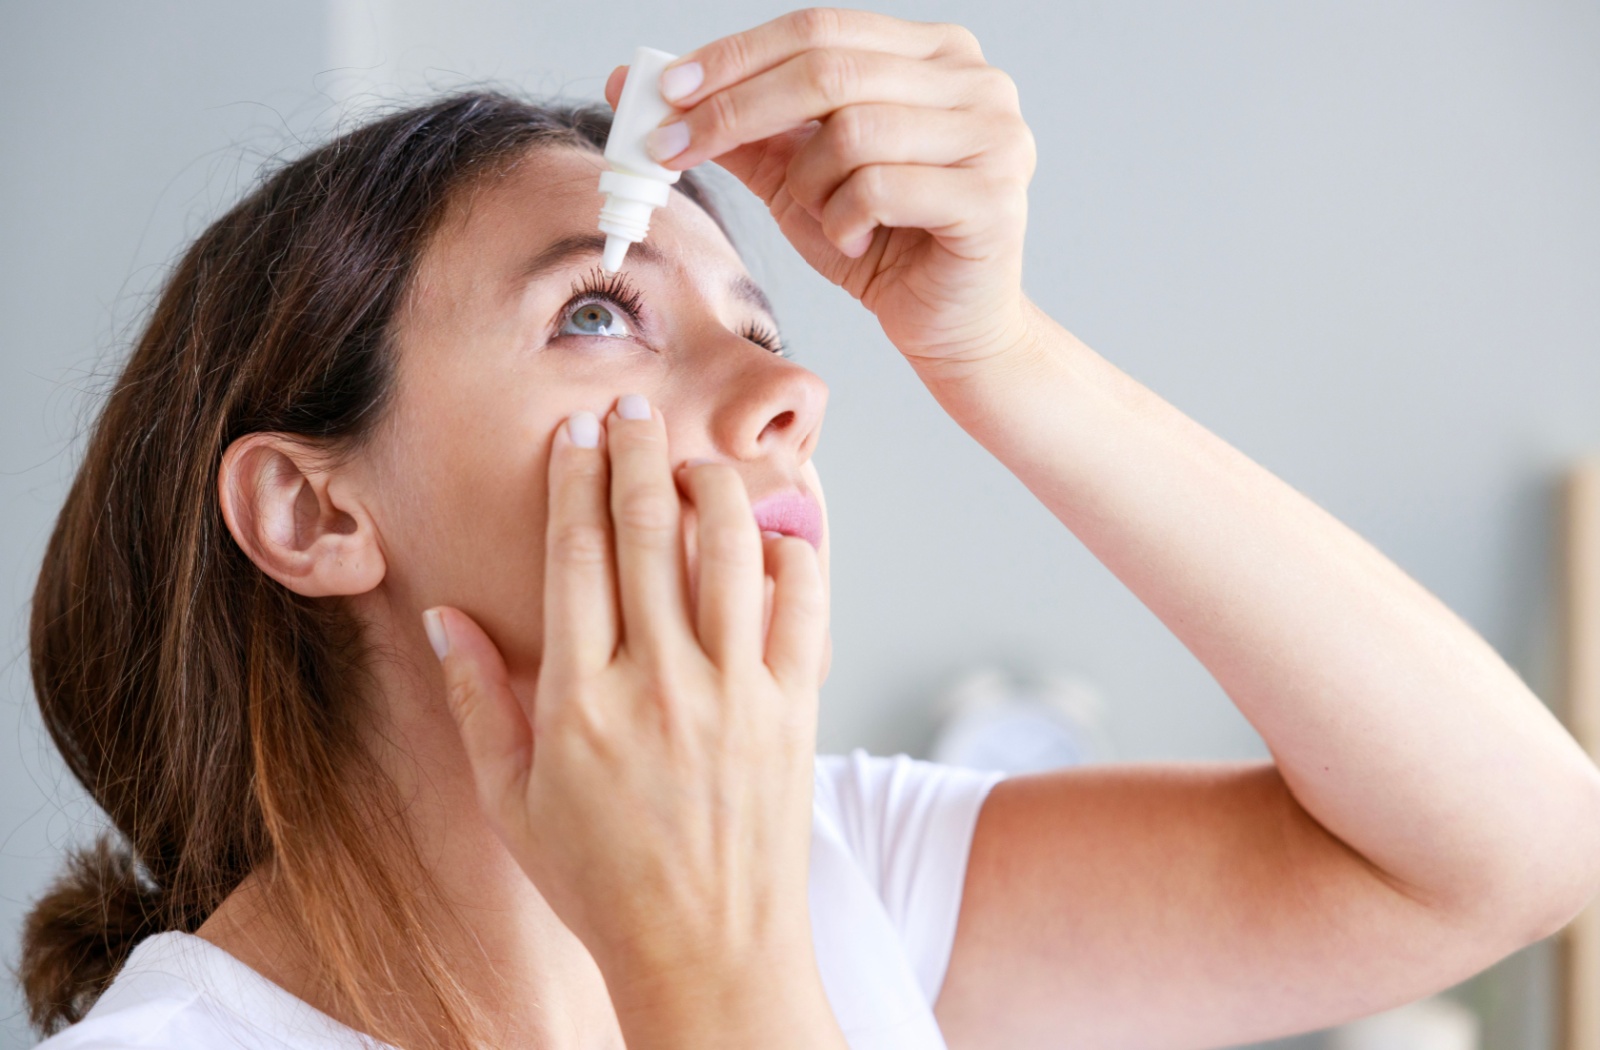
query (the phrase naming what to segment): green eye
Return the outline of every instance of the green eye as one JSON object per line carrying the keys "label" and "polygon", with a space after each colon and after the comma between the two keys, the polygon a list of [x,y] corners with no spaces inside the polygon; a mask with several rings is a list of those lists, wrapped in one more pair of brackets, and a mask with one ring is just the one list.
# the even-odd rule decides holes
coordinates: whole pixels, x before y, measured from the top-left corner
{"label": "green eye", "polygon": [[565,334],[625,338],[631,334],[626,323],[620,315],[597,300],[579,305],[571,311],[561,331]]}

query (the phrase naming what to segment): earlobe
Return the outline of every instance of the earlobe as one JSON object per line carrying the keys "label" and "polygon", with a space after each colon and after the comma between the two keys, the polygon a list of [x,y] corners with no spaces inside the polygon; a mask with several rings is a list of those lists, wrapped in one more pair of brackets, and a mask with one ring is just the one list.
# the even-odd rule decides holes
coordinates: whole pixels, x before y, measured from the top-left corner
{"label": "earlobe", "polygon": [[219,498],[224,520],[238,545],[256,566],[290,590],[308,597],[361,594],[371,590],[383,579],[386,567],[373,520],[358,498],[347,492],[342,477],[326,466],[327,457],[303,440],[277,433],[252,433],[233,442],[223,456],[218,476]]}

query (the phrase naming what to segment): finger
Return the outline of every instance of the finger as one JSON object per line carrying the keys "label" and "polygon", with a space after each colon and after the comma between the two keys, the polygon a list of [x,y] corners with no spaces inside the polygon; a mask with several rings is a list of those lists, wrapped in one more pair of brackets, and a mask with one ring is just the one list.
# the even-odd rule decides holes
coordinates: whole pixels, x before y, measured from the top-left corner
{"label": "finger", "polygon": [[[975,62],[983,59],[975,37],[961,26],[912,22],[870,12],[812,8],[789,13],[745,32],[729,35],[677,58],[666,71],[698,65],[699,69],[666,79],[664,98],[685,109],[718,91],[763,72],[807,50],[834,48],[884,52],[917,59],[952,54]],[[673,93],[668,90],[674,83],[693,86]]]}
{"label": "finger", "polygon": [[447,705],[457,725],[472,772],[481,807],[489,817],[507,828],[521,810],[533,759],[534,741],[530,718],[511,689],[504,661],[496,646],[469,616],[451,607],[440,607],[424,612],[425,627],[436,653],[440,655],[445,675]]}
{"label": "finger", "polygon": [[725,669],[740,663],[753,666],[761,659],[761,629],[764,571],[762,542],[745,486],[738,473],[726,464],[704,463],[686,467],[682,472],[697,514],[697,631],[702,648],[717,666]]}
{"label": "finger", "polygon": [[886,103],[951,108],[980,100],[988,85],[987,67],[954,68],[946,64],[870,51],[828,49],[806,51],[774,67],[712,95],[651,134],[650,145],[658,151],[665,143],[684,147],[670,158],[656,157],[667,167],[679,170],[718,156],[741,145],[762,140],[825,117],[843,106],[866,103]]}
{"label": "finger", "polygon": [[612,71],[607,80],[604,90],[604,97],[614,111],[620,99],[621,92],[629,66],[620,64]]}
{"label": "finger", "polygon": [[[548,471],[549,491],[544,592],[544,641],[541,665],[570,681],[608,666],[616,650],[620,633],[609,497],[609,469],[606,434],[592,412],[580,412],[558,427],[552,445]],[[579,447],[573,440],[574,429],[594,439],[595,448]]]}
{"label": "finger", "polygon": [[669,465],[664,418],[639,395],[626,395],[606,420],[611,459],[611,487],[610,502],[620,597],[622,644],[633,652],[658,654],[693,640],[692,618],[689,610],[681,533],[681,504]]}
{"label": "finger", "polygon": [[966,110],[878,103],[845,106],[830,115],[790,160],[785,177],[789,195],[816,218],[820,216],[822,205],[854,170],[868,164],[909,164],[943,166],[960,164],[981,154],[995,139],[993,115]]}
{"label": "finger", "polygon": [[[864,252],[876,226],[926,229],[967,259],[985,259],[1000,246],[996,238],[1020,230],[1027,206],[1024,192],[1008,193],[990,172],[973,168],[875,164],[858,168],[825,203],[820,221],[824,235],[846,255],[856,259]],[[1007,208],[1015,212],[1008,221]]]}
{"label": "finger", "polygon": [[[763,604],[761,633],[763,654],[765,654],[770,630],[775,583],[771,575],[763,575]],[[763,532],[763,546],[769,541],[783,535],[780,533],[769,533]]]}
{"label": "finger", "polygon": [[827,599],[822,580],[818,553],[807,540],[793,536],[767,538],[765,550],[769,573],[774,581],[771,620],[766,643],[765,662],[775,679],[792,686],[814,689],[820,685],[818,678],[828,618]]}

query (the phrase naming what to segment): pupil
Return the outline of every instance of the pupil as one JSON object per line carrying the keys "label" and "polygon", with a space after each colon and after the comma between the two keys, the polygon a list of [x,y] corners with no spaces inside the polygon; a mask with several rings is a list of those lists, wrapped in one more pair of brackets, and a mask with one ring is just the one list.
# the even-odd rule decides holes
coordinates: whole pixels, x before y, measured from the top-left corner
{"label": "pupil", "polygon": [[591,304],[581,308],[578,313],[579,325],[591,331],[601,332],[610,327],[611,317],[610,312],[598,304]]}

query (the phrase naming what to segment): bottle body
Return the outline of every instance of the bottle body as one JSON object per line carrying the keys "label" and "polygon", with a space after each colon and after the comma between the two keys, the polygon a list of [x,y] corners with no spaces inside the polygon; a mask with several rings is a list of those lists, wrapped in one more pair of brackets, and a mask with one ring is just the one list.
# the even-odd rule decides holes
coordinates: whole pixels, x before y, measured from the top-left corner
{"label": "bottle body", "polygon": [[637,47],[617,105],[604,153],[612,170],[601,174],[599,190],[607,196],[600,214],[599,229],[608,235],[602,266],[610,273],[619,270],[629,245],[644,240],[653,209],[665,205],[682,172],[670,170],[653,161],[645,147],[645,138],[674,111],[661,96],[659,86],[660,74],[677,56],[652,48]]}

